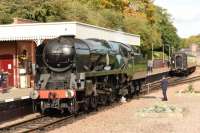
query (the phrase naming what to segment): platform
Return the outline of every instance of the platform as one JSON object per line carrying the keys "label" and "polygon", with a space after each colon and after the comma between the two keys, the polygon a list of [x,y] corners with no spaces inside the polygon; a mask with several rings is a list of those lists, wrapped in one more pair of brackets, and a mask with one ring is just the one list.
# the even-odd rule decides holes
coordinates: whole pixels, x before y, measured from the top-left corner
{"label": "platform", "polygon": [[160,68],[153,68],[152,74],[151,72],[150,75],[154,75],[159,74],[162,72],[163,73],[169,72],[170,70],[170,68],[168,67],[164,67]]}
{"label": "platform", "polygon": [[30,96],[30,92],[34,89],[30,88],[13,88],[8,90],[6,90],[8,91],[4,93],[0,93],[0,100],[1,104],[3,102],[11,102],[17,100],[24,99],[28,99],[30,98],[29,94]]}
{"label": "platform", "polygon": [[149,83],[158,82],[162,79],[163,76],[168,77],[170,72],[170,68],[166,67],[163,67],[159,68],[154,68],[152,72],[153,73],[148,73],[146,74],[147,78],[147,80]]}
{"label": "platform", "polygon": [[170,70],[170,68],[166,67],[161,67],[159,68],[153,68],[153,71],[148,73],[147,71],[142,71],[135,73],[134,78],[133,80],[140,79],[144,78],[145,76],[147,79],[148,76],[152,77],[153,76],[161,75],[161,77],[163,73],[165,76],[167,72],[168,73]]}

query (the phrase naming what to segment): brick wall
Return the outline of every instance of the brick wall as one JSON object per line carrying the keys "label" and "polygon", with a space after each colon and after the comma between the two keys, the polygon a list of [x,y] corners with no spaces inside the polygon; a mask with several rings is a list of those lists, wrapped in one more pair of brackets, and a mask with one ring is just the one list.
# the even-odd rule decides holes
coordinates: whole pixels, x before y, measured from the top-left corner
{"label": "brick wall", "polygon": [[[19,70],[20,66],[19,65],[19,61],[18,57],[25,49],[27,52],[27,60],[33,62],[31,63],[35,64],[35,50],[36,44],[32,41],[8,41],[6,42],[0,42],[0,55],[13,55],[14,59],[13,58],[13,62],[15,62],[13,67],[14,71],[14,85],[15,87],[19,87],[20,86],[19,75]],[[27,76],[28,82],[27,87],[33,87],[33,84],[30,83],[32,83],[34,79],[33,75],[29,74]]]}

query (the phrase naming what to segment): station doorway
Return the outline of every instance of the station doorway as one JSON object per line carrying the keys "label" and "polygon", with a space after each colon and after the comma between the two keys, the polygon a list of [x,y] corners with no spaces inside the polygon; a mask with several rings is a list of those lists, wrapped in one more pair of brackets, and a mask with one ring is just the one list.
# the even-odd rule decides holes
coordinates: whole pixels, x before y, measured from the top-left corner
{"label": "station doorway", "polygon": [[0,71],[1,71],[7,75],[7,85],[10,86],[14,86],[14,75],[13,60],[13,55],[7,54],[3,54],[5,55],[0,55]]}

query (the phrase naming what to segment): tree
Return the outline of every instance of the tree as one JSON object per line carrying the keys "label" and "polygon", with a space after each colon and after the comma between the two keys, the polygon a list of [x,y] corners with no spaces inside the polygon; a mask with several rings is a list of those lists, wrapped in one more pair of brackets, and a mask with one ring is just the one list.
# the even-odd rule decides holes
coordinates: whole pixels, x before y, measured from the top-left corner
{"label": "tree", "polygon": [[[146,53],[151,50],[152,44],[155,49],[161,50],[162,44],[169,44],[176,48],[180,47],[180,39],[176,33],[176,29],[171,21],[170,16],[167,11],[161,8],[154,5],[152,0],[0,0],[0,24],[12,23],[12,17],[18,17],[43,22],[66,21],[78,21],[103,27],[107,28],[111,28],[117,30],[122,30],[129,33],[138,34],[141,36],[141,44],[143,52]],[[185,41],[182,41],[182,46]]]}
{"label": "tree", "polygon": [[200,35],[194,35],[196,36],[192,36],[188,38],[183,39],[181,43],[182,47],[187,47],[192,44],[194,43],[200,45]]}
{"label": "tree", "polygon": [[[180,39],[178,35],[177,36],[177,31],[175,27],[173,25],[171,21],[170,16],[167,12],[167,11],[159,7],[157,7],[157,16],[158,18],[156,23],[157,27],[161,34],[162,44],[166,45],[166,44],[177,49],[180,47]],[[168,49],[164,50],[167,51],[168,51]]]}

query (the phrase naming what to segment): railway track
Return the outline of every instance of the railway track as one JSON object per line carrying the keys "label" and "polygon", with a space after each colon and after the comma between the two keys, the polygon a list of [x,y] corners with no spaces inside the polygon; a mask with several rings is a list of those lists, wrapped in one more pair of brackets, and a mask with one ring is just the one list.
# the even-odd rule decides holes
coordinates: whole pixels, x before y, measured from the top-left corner
{"label": "railway track", "polygon": [[[174,86],[190,82],[192,82],[200,80],[200,76],[197,76],[193,77],[189,77],[191,78],[184,77],[186,78],[180,77],[176,77],[168,78],[169,86],[172,86],[170,87]],[[158,81],[153,83],[147,84],[145,87],[145,89],[143,89],[142,93],[147,93],[148,91],[153,91],[156,90],[161,89],[160,81]],[[148,85],[149,85],[149,90],[148,89]]]}
{"label": "railway track", "polygon": [[65,120],[69,120],[68,119],[73,117],[73,115],[71,115],[67,116],[57,117],[53,116],[55,117],[47,116],[41,116],[28,120],[14,124],[1,128],[0,129],[0,133],[27,133],[37,131],[43,131],[45,127],[47,127],[60,122]]}
{"label": "railway track", "polygon": [[[74,115],[69,115],[67,116],[56,117],[46,116],[41,116],[28,120],[11,125],[1,128],[0,129],[0,133],[26,133],[40,131],[45,131],[46,128],[51,127],[55,125],[58,125],[59,123],[63,124],[64,122],[69,121],[70,118],[74,118]],[[169,78],[169,86],[174,86],[179,85],[184,83],[193,82],[199,80],[200,80],[200,76],[195,76],[197,77],[185,78]],[[157,82],[150,84],[150,91],[152,91],[160,89],[160,82]],[[147,89],[143,89],[145,90],[141,93],[147,92]],[[107,107],[109,108],[108,105]]]}
{"label": "railway track", "polygon": [[200,80],[200,76],[194,76],[196,77],[186,78],[184,80],[180,80],[180,79],[176,81],[174,81],[168,85],[171,86],[175,86],[180,84],[189,83],[187,82],[192,82]]}

